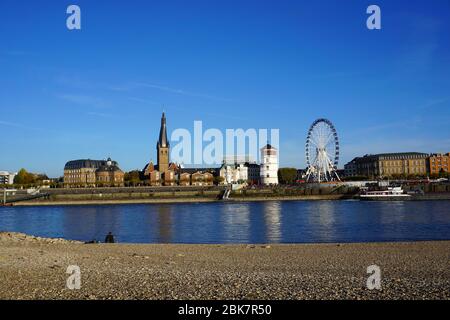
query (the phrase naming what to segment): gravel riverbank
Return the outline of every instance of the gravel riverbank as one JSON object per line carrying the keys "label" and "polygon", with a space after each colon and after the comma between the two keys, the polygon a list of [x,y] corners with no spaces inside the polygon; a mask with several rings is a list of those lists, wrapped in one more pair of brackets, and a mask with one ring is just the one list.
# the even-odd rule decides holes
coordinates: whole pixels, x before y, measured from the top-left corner
{"label": "gravel riverbank", "polygon": [[[450,299],[450,241],[395,243],[314,244],[270,245],[193,245],[159,244],[87,244],[59,239],[45,239],[14,233],[0,233],[0,299],[344,299]],[[366,289],[367,267],[374,264],[380,266],[382,290],[370,290]],[[68,265],[79,265],[81,272],[81,290],[70,290],[66,288],[67,270]]]}

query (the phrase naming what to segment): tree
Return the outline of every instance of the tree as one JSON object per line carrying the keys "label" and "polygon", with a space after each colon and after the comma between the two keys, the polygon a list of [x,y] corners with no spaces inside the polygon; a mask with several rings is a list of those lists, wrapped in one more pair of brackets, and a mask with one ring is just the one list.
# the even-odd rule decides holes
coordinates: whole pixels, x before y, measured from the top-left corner
{"label": "tree", "polygon": [[441,168],[438,175],[440,179],[441,178],[447,178],[449,176],[448,172],[447,172],[442,168]]}
{"label": "tree", "polygon": [[21,168],[16,176],[15,175],[14,182],[16,184],[31,184],[35,182],[35,176],[32,174],[28,172],[23,168],[22,169]]}
{"label": "tree", "polygon": [[435,173],[431,173],[433,174],[430,174],[430,178],[432,179],[436,179],[439,178],[439,174]]}
{"label": "tree", "polygon": [[49,180],[49,177],[45,174],[37,174],[36,176],[36,180],[38,181]]}
{"label": "tree", "polygon": [[213,180],[214,182],[214,184],[218,185],[222,183],[223,183],[224,179],[225,181],[224,177],[220,176],[214,176]]}
{"label": "tree", "polygon": [[133,185],[139,184],[142,182],[141,177],[141,171],[137,170],[132,170],[134,171],[126,172],[124,175],[124,182],[128,185]]}
{"label": "tree", "polygon": [[297,177],[297,169],[293,168],[280,168],[278,171],[278,176],[281,184],[292,184],[296,181]]}

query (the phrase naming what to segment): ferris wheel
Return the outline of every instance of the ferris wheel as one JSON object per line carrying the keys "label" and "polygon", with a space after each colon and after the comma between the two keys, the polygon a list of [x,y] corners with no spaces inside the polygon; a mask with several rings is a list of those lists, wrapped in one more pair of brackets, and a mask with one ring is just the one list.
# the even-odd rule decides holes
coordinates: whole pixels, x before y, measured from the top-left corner
{"label": "ferris wheel", "polygon": [[340,181],[340,179],[336,171],[337,169],[339,158],[339,142],[337,132],[333,124],[329,120],[321,118],[314,121],[309,129],[306,141],[306,160],[307,166],[306,181],[313,182]]}

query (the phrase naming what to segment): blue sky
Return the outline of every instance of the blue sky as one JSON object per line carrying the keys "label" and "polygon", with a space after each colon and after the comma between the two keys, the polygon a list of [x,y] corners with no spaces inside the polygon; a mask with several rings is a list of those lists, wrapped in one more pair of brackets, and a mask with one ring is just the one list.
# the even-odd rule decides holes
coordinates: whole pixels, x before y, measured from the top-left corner
{"label": "blue sky", "polygon": [[[255,0],[115,1],[1,0],[0,5],[0,138],[1,143],[0,170],[16,171],[22,167],[34,172],[44,172],[53,177],[61,175],[66,161],[79,158],[101,159],[110,156],[118,161],[123,171],[142,167],[157,155],[155,148],[162,109],[167,113],[169,133],[176,128],[193,129],[193,120],[202,120],[204,128],[280,128],[280,160],[282,166],[305,167],[304,145],[308,127],[316,118],[327,117],[335,124],[341,143],[341,166],[355,156],[371,153],[405,151],[450,152],[450,2],[445,0],[422,1],[259,1]],[[81,6],[82,31],[69,31],[66,27],[66,9],[71,3]],[[382,30],[369,31],[366,27],[366,7],[371,4],[380,5],[382,14]]]}

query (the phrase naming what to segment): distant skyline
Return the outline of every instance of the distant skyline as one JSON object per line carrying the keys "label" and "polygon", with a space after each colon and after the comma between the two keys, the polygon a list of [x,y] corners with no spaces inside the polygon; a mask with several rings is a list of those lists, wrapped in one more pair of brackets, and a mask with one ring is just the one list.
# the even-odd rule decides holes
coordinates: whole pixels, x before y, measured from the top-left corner
{"label": "distant skyline", "polygon": [[[75,159],[115,159],[123,171],[143,168],[150,159],[155,160],[161,113],[166,112],[169,138],[172,131],[178,128],[193,129],[194,120],[202,120],[204,128],[233,129],[280,129],[280,166],[305,167],[304,145],[308,128],[316,118],[329,118],[337,129],[341,146],[340,167],[355,157],[370,153],[403,152],[450,152],[450,2],[445,0],[381,1],[259,1],[255,0],[121,1],[42,1],[1,0],[0,5],[0,123],[2,151],[0,157],[0,170],[17,171],[21,168],[55,177],[62,176],[65,162]],[[81,7],[82,30],[69,31],[66,27],[66,9],[72,3]],[[382,30],[366,29],[366,9],[371,3],[380,6],[382,14]]]}

